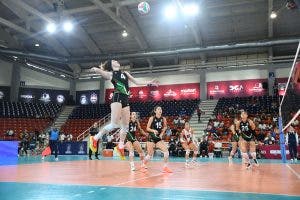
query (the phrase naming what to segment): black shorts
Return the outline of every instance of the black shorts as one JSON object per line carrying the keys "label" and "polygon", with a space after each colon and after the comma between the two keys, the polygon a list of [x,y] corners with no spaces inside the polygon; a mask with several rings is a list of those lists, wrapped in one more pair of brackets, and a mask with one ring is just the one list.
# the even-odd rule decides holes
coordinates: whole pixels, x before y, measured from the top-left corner
{"label": "black shorts", "polygon": [[112,103],[117,102],[121,103],[122,104],[122,108],[129,106],[129,104],[128,95],[120,93],[115,93],[113,94]]}
{"label": "black shorts", "polygon": [[148,142],[152,142],[156,144],[158,142],[162,140],[161,138],[153,133],[149,133]]}
{"label": "black shorts", "polygon": [[244,133],[242,133],[241,136],[244,140],[248,142],[253,141],[254,141],[254,136],[251,132],[251,135],[248,135]]}
{"label": "black shorts", "polygon": [[134,143],[136,141],[137,141],[135,134],[128,132],[126,136],[127,141]]}

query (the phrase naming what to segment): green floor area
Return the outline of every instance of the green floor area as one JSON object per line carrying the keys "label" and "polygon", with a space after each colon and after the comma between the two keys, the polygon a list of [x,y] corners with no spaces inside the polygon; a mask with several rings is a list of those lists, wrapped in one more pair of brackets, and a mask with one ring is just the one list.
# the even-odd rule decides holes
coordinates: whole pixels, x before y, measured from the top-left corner
{"label": "green floor area", "polygon": [[246,193],[226,192],[206,191],[184,190],[161,189],[139,188],[96,186],[68,185],[33,184],[29,183],[2,183],[0,185],[0,194],[1,200],[15,200],[19,199],[26,200],[61,200],[59,199],[68,200],[110,200],[114,199],[121,200],[127,199],[134,200],[146,200],[161,199],[165,200],[167,199],[186,200],[197,199],[206,200],[210,199],[217,200],[229,199],[234,200],[252,200],[256,199],[271,200],[288,200],[299,199],[300,197],[283,195],[264,194]]}

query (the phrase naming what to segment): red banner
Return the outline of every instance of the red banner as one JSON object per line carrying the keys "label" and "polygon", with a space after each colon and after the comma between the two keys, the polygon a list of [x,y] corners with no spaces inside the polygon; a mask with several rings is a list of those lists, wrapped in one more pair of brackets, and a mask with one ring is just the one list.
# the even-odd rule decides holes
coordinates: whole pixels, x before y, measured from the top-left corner
{"label": "red banner", "polygon": [[[260,151],[264,158],[269,159],[281,159],[281,153],[280,146],[278,145],[261,145],[263,146],[259,146]],[[287,159],[290,159],[290,155],[288,146],[286,146],[286,154]],[[300,146],[298,146],[297,149],[298,152],[300,152]]]}
{"label": "red banner", "polygon": [[[173,100],[194,99],[199,99],[200,97],[200,87],[199,83],[189,83],[187,84],[183,84],[165,85],[161,85],[157,87],[153,86],[149,87],[146,86],[142,87],[130,87],[130,100],[133,101],[150,101]],[[110,102],[113,94],[113,89],[106,89],[106,93],[105,98],[106,102]]]}
{"label": "red banner", "polygon": [[223,81],[211,82],[207,82],[207,96],[208,98],[212,96],[212,97],[216,98],[229,97],[237,97],[254,96],[258,96],[267,95],[268,91],[265,89],[263,89],[263,82],[267,82],[267,79],[251,79],[249,80],[241,80]]}
{"label": "red banner", "polygon": [[[285,89],[287,81],[288,81],[288,78],[276,78],[276,82],[278,83],[278,91],[279,95],[282,95],[283,97]],[[292,78],[290,81],[290,84],[294,84],[294,87],[295,85],[295,91],[298,93],[296,94],[300,94],[300,83],[295,84],[293,82]]]}

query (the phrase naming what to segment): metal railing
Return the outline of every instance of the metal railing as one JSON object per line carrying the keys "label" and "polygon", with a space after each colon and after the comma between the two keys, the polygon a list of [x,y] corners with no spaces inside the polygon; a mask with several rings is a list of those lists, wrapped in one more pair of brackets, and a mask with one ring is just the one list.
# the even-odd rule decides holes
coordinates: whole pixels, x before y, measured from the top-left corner
{"label": "metal railing", "polygon": [[[109,114],[107,115],[98,121],[96,122],[100,130],[100,127],[104,125],[111,120],[111,114]],[[86,138],[89,134],[89,130],[93,127],[93,125],[91,126],[79,135],[78,135],[76,139],[77,141],[81,141]]]}

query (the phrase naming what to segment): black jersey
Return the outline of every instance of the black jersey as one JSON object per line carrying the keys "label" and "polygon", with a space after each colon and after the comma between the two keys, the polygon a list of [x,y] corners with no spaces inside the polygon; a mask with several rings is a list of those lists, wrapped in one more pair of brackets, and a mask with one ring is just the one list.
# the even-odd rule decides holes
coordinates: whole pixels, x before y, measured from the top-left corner
{"label": "black jersey", "polygon": [[135,120],[135,122],[130,121],[129,124],[129,131],[131,134],[135,134],[138,126],[138,124]]}
{"label": "black jersey", "polygon": [[139,123],[130,121],[129,126],[129,132],[128,132],[126,137],[128,141],[132,142],[132,143],[136,141],[137,141],[136,136],[136,132],[138,125],[138,124]]}
{"label": "black jersey", "polygon": [[153,121],[151,125],[151,129],[157,130],[159,134],[160,134],[163,128],[163,117],[159,118],[153,117]]}
{"label": "black jersey", "polygon": [[241,136],[247,141],[249,141],[253,138],[253,134],[252,134],[253,132],[250,125],[249,121],[248,120],[244,122],[242,120],[240,123]]}
{"label": "black jersey", "polygon": [[119,71],[113,71],[112,79],[111,81],[114,87],[114,92],[119,93],[121,93],[129,96],[129,87],[127,74],[123,72]]}

